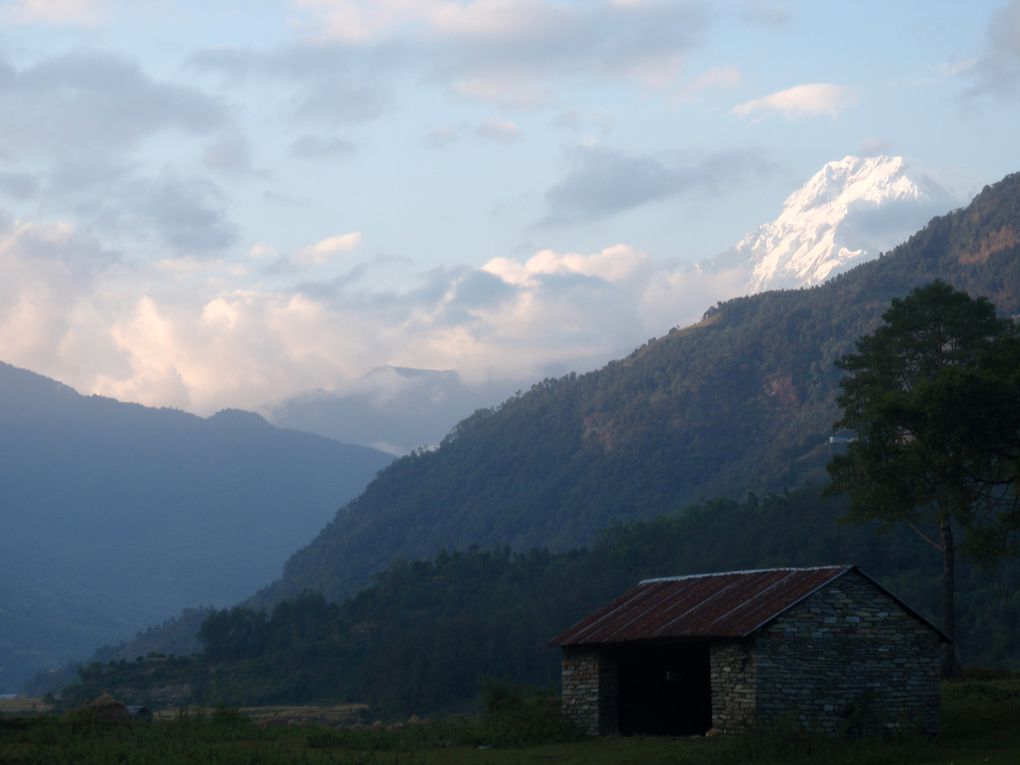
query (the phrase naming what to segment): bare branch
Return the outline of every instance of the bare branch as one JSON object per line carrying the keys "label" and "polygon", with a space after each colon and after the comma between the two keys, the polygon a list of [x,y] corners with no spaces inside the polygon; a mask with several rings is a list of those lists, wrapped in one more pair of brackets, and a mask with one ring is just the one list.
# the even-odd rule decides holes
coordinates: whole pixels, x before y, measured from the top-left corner
{"label": "bare branch", "polygon": [[935,549],[943,553],[945,549],[943,545],[935,541],[918,528],[912,521],[906,521],[907,525],[926,542]]}

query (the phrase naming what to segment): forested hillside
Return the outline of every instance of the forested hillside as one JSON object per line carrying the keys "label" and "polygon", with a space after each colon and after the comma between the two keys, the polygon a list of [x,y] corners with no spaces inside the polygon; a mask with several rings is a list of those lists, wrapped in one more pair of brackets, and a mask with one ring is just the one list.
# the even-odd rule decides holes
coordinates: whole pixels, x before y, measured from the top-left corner
{"label": "forested hillside", "polygon": [[895,250],[816,288],[735,299],[710,310],[698,325],[675,330],[596,372],[544,381],[493,410],[482,410],[457,425],[438,450],[420,452],[394,462],[309,545],[289,559],[282,579],[251,602],[265,604],[310,588],[336,600],[366,584],[372,575],[393,560],[430,557],[442,548],[463,549],[471,545],[562,550],[585,543],[609,523],[656,516],[698,500],[794,487],[822,478],[831,426],[837,415],[835,400],[839,374],[833,362],[851,349],[856,338],[874,328],[891,299],[938,278],[968,293],[989,297],[1004,314],[1020,314],[1020,175],[1012,175],[978,195],[967,208],[936,219]]}
{"label": "forested hillside", "polygon": [[391,458],[374,450],[348,446],[317,436],[273,428],[255,414],[229,410],[205,419],[176,410],[148,408],[104,398],[83,396],[58,382],[0,363],[0,517],[0,691],[13,691],[30,673],[127,636],[143,626],[164,620],[184,607],[233,603],[277,576],[287,555],[322,528],[340,505],[358,493]]}
{"label": "forested hillside", "polygon": [[[442,553],[436,560],[396,564],[379,575],[372,586],[340,604],[329,604],[321,595],[305,593],[266,612],[236,608],[212,614],[202,626],[204,656],[172,659],[155,658],[90,665],[66,694],[69,702],[93,697],[106,687],[125,700],[151,704],[194,702],[240,704],[346,701],[371,703],[378,715],[403,717],[462,707],[474,700],[484,677],[554,688],[559,681],[559,650],[549,649],[546,642],[578,619],[645,577],[748,568],[854,562],[928,617],[937,617],[939,556],[905,528],[880,536],[872,526],[841,526],[842,504],[810,490],[783,495],[749,496],[742,503],[720,499],[660,519],[617,526],[600,533],[591,548],[554,555],[544,550],[512,555],[509,550]],[[1012,561],[993,572],[962,566],[960,585],[959,653],[965,665],[1018,668],[1020,563]]]}

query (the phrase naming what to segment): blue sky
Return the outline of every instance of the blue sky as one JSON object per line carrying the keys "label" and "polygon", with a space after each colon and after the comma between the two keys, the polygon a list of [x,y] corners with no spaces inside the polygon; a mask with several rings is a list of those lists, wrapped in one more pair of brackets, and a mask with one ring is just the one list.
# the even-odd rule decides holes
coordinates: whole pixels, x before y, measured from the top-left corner
{"label": "blue sky", "polygon": [[983,185],[1019,169],[1015,136],[1020,108],[1020,2],[697,2],[517,0],[311,0],[201,3],[98,0],[13,0],[0,7],[0,359],[56,377],[84,391],[207,413],[224,406],[253,407],[309,388],[354,389],[365,372],[386,364],[459,370],[468,382],[532,381],[546,374],[593,367],[676,325],[692,321],[734,285],[707,292],[684,281],[691,264],[719,253],[778,212],[785,197],[828,161],[850,154],[902,154],[964,201]]}

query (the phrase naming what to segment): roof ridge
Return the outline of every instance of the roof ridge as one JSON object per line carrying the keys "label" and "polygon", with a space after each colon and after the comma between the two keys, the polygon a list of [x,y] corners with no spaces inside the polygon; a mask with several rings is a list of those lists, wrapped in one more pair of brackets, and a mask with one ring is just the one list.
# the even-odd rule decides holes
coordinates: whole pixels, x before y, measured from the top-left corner
{"label": "roof ridge", "polygon": [[838,571],[845,571],[853,568],[853,564],[836,564],[824,566],[794,567],[779,567],[756,569],[751,569],[684,575],[652,578],[640,580],[639,585],[663,582],[680,581],[730,575],[743,575],[787,571],[821,571],[825,570]]}

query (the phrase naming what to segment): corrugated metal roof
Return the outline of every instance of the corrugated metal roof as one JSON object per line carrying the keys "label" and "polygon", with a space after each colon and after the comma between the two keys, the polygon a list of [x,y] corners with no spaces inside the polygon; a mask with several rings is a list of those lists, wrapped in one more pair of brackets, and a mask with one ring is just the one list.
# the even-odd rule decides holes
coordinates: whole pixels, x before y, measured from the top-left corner
{"label": "corrugated metal roof", "polygon": [[596,611],[551,641],[550,645],[586,645],[673,638],[746,637],[819,589],[856,567],[842,565],[810,568],[784,568],[733,572],[644,580],[604,607]]}

